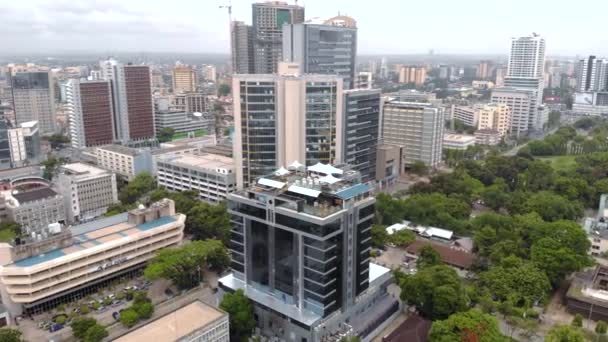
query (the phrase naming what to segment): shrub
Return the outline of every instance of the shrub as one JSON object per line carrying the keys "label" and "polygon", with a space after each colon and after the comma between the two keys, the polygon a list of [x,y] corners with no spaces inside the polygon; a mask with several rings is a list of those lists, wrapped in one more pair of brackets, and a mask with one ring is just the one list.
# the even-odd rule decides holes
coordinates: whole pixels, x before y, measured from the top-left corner
{"label": "shrub", "polygon": [[139,317],[138,313],[132,308],[130,308],[125,310],[120,313],[120,320],[123,325],[128,328],[132,327],[138,323]]}
{"label": "shrub", "polygon": [[138,313],[140,319],[149,319],[152,315],[154,311],[154,307],[152,303],[148,302],[147,302],[139,304],[135,305],[134,304],[132,308]]}

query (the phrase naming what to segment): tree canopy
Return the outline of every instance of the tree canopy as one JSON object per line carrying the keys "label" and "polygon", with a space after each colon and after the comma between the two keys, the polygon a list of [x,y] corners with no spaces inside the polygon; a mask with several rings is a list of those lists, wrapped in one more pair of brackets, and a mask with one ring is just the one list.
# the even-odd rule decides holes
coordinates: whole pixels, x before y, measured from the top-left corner
{"label": "tree canopy", "polygon": [[461,312],[450,315],[447,319],[443,320],[435,321],[432,325],[429,335],[429,342],[435,342],[473,341],[482,342],[507,342],[510,340],[500,332],[499,325],[496,318],[477,309],[472,309],[465,312]]}
{"label": "tree canopy", "polygon": [[145,195],[146,195],[152,191],[156,188],[156,182],[155,178],[146,172],[141,172],[132,179],[124,189],[120,192],[119,196],[120,202],[126,205],[132,204],[141,199]]}
{"label": "tree canopy", "polygon": [[569,326],[554,326],[548,333],[545,339],[546,342],[584,342],[585,338],[581,331],[575,327]]}
{"label": "tree canopy", "polygon": [[157,134],[157,138],[160,143],[167,142],[172,140],[174,135],[175,135],[175,131],[173,128],[169,127],[165,127],[165,128],[160,129]]}
{"label": "tree canopy", "polygon": [[5,342],[22,342],[22,335],[21,331],[15,329],[4,327],[5,328],[0,328],[0,341]]}
{"label": "tree canopy", "polygon": [[253,305],[249,299],[244,294],[243,290],[239,289],[233,293],[226,293],[223,298],[219,306],[222,310],[228,312],[230,324],[230,340],[233,342],[245,342],[249,337],[256,324],[254,318]]}

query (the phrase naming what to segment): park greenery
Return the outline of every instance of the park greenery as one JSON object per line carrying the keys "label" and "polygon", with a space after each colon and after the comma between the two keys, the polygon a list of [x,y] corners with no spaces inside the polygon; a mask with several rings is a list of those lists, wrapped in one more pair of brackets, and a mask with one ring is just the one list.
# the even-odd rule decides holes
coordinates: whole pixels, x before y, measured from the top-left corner
{"label": "park greenery", "polygon": [[167,142],[172,140],[175,134],[175,130],[173,128],[169,127],[165,127],[165,128],[160,129],[157,134],[157,138],[160,143],[162,143]]}
{"label": "park greenery", "polygon": [[120,312],[119,320],[125,327],[130,328],[137,324],[141,320],[145,320],[151,318],[154,311],[154,306],[149,299],[144,291],[136,291],[133,295],[133,302],[131,306]]}
{"label": "park greenery", "polygon": [[76,337],[79,341],[88,342],[99,342],[109,335],[105,327],[97,323],[96,319],[88,317],[76,317],[71,324],[74,337]]}
{"label": "park greenery", "polygon": [[5,342],[20,342],[24,341],[22,338],[22,333],[18,330],[10,328],[4,327],[5,328],[0,328],[0,341]]}
{"label": "park greenery", "polygon": [[219,307],[229,314],[230,338],[230,342],[244,342],[248,340],[256,324],[254,317],[253,305],[241,289],[240,289],[232,293],[226,293],[223,297]]}
{"label": "park greenery", "polygon": [[[507,341],[497,327],[496,318],[500,314],[512,331],[518,330],[521,337],[537,328],[540,308],[547,303],[550,295],[574,272],[593,266],[594,262],[588,255],[590,241],[578,221],[583,217],[585,210],[596,209],[601,194],[608,193],[608,151],[604,152],[602,143],[608,139],[608,124],[603,120],[587,118],[578,121],[573,127],[561,127],[544,139],[531,142],[515,156],[504,156],[497,153],[489,153],[478,159],[464,159],[453,163],[451,172],[437,172],[413,185],[405,194],[377,194],[375,223],[371,231],[373,248],[383,248],[388,243],[404,247],[414,240],[396,243],[395,236],[386,232],[387,226],[407,220],[413,224],[440,227],[473,239],[476,259],[466,278],[462,278],[451,268],[442,264],[441,259],[431,247],[420,252],[417,274],[394,273],[402,290],[401,298],[425,317],[434,321],[430,341],[474,340],[479,341]],[[547,341],[583,341],[582,316],[571,326],[559,326],[547,333]],[[535,156],[550,156],[573,154],[569,167],[565,168]],[[606,324],[602,322],[596,333],[598,338],[605,338]],[[576,144],[589,146],[591,140],[598,142],[597,148],[571,147]]]}
{"label": "park greenery", "polygon": [[189,289],[199,284],[202,280],[202,272],[208,268],[214,270],[221,271],[229,266],[230,258],[227,249],[221,241],[209,239],[202,241],[194,241],[177,248],[165,249],[158,251],[154,259],[149,263],[144,272],[145,277],[152,280],[163,278],[172,280],[175,285],[182,289]]}

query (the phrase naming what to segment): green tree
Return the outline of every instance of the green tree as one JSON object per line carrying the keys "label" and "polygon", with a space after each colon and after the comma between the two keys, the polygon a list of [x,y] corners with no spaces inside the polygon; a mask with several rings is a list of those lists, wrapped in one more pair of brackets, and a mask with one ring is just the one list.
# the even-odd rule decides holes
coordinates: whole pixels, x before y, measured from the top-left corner
{"label": "green tree", "polygon": [[582,256],[555,239],[546,237],[541,239],[533,244],[531,250],[531,260],[537,267],[545,272],[554,287],[557,287],[563,278],[567,275],[584,267],[591,265],[590,260],[586,255]]}
{"label": "green tree", "polygon": [[137,312],[133,308],[129,308],[124,310],[120,313],[120,320],[123,325],[128,328],[130,328],[137,324],[138,320],[139,322],[139,317]]}
{"label": "green tree", "polygon": [[172,140],[175,133],[174,129],[170,127],[165,127],[160,130],[157,134],[157,138],[160,143],[167,142]]}
{"label": "green tree", "polygon": [[429,342],[475,341],[478,342],[506,342],[510,339],[501,334],[498,322],[496,318],[477,309],[452,314],[446,319],[433,322],[429,335]]}
{"label": "green tree", "polygon": [[403,219],[403,203],[399,198],[394,198],[389,194],[381,192],[376,197],[376,223],[386,225],[391,225],[395,223],[400,223]]}
{"label": "green tree", "polygon": [[508,203],[509,197],[508,187],[502,178],[497,178],[492,185],[487,187],[481,191],[480,196],[483,201],[485,205],[497,211]]}
{"label": "green tree", "polygon": [[155,178],[146,172],[141,172],[122,190],[119,196],[121,203],[128,205],[132,204],[139,200],[144,196],[153,191],[156,187],[156,182]]}
{"label": "green tree", "polygon": [[384,225],[374,224],[371,229],[371,242],[373,247],[378,248],[383,248],[389,240],[389,235],[386,230],[386,228]]}
{"label": "green tree", "polygon": [[421,269],[414,275],[408,276],[402,279],[401,284],[401,299],[409,304],[414,306],[426,317],[430,319],[444,319],[453,313],[465,310],[467,306],[468,300],[464,287],[460,279],[455,270],[447,266],[440,265]]}
{"label": "green tree", "polygon": [[554,326],[548,333],[545,339],[545,342],[584,342],[585,338],[582,332],[578,329],[574,327],[569,326],[565,326]]}
{"label": "green tree", "polygon": [[59,167],[60,166],[65,163],[65,159],[52,156],[46,160],[40,163],[44,167],[43,176],[44,178],[50,181],[51,181],[57,172],[57,171]]}
{"label": "green tree", "polygon": [[21,342],[23,341],[22,337],[22,333],[18,330],[10,328],[4,327],[5,328],[0,328],[0,341],[5,342]]}
{"label": "green tree", "polygon": [[68,137],[61,134],[52,134],[48,139],[49,142],[52,148],[56,148],[64,145],[70,142],[70,140]]}
{"label": "green tree", "polygon": [[547,191],[541,191],[530,196],[524,204],[525,212],[536,212],[546,221],[554,221],[563,219],[570,220],[575,220],[583,216],[583,206],[578,201],[570,201],[567,199],[554,193]]}
{"label": "green tree", "polygon": [[572,326],[577,328],[581,328],[583,324],[583,319],[582,315],[578,314],[576,314],[571,323]]}
{"label": "green tree", "polygon": [[608,329],[608,324],[604,321],[598,321],[595,328],[595,332],[600,335],[604,335],[607,333]]}
{"label": "green tree", "polygon": [[414,224],[432,226],[437,226],[462,232],[461,220],[468,220],[471,210],[470,206],[461,198],[455,197],[449,197],[440,193],[433,193],[431,194],[415,194],[403,201],[400,211],[402,217],[408,219]]}
{"label": "green tree", "polygon": [[415,241],[416,236],[415,233],[407,229],[403,229],[393,233],[392,235],[389,235],[389,241],[395,245],[396,246],[402,247],[406,247]]}
{"label": "green tree", "polygon": [[419,256],[416,262],[417,268],[421,269],[442,264],[441,255],[430,245],[425,245],[420,251]]}
{"label": "green tree", "polygon": [[548,126],[551,127],[555,127],[559,126],[561,117],[561,112],[557,111],[552,111],[549,113]]}
{"label": "green tree", "polygon": [[140,319],[147,319],[151,318],[154,311],[154,305],[150,302],[146,302],[135,305],[133,305],[133,308],[137,313]]}
{"label": "green tree", "polygon": [[231,92],[231,88],[229,84],[223,83],[219,85],[218,91],[218,95],[221,96],[226,96],[230,94]]}
{"label": "green tree", "polygon": [[82,340],[85,336],[88,329],[93,326],[97,324],[97,323],[96,319],[88,317],[82,317],[82,316],[77,318],[72,321],[71,326],[73,333],[74,337],[75,337]]}
{"label": "green tree", "polygon": [[160,278],[171,279],[179,288],[191,288],[199,284],[199,280],[201,280],[203,270],[208,267],[220,270],[228,266],[230,259],[228,252],[226,248],[220,240],[206,240],[204,241],[194,241],[177,248],[171,248],[160,250],[154,259],[149,263],[144,272],[145,277],[151,280]]}
{"label": "green tree", "polygon": [[425,163],[421,161],[415,161],[410,167],[410,171],[415,174],[419,176],[423,176],[427,174],[428,174],[429,170]]}
{"label": "green tree", "polygon": [[84,342],[100,342],[109,335],[105,327],[101,325],[97,324],[96,324],[87,329],[87,330],[83,339]]}
{"label": "green tree", "polygon": [[340,342],[361,342],[361,338],[357,336],[353,336],[349,337],[343,337],[341,340],[340,338]]}
{"label": "green tree", "polygon": [[186,227],[187,233],[192,234],[194,240],[217,239],[228,243],[231,228],[230,223],[230,217],[227,211],[227,206],[226,202],[222,202],[216,205],[209,204],[204,202],[198,202],[187,212]]}
{"label": "green tree", "polygon": [[254,317],[253,305],[249,299],[244,294],[243,290],[240,289],[233,293],[226,293],[223,298],[220,304],[220,308],[229,314],[230,336],[231,342],[242,342],[247,341],[256,324]]}

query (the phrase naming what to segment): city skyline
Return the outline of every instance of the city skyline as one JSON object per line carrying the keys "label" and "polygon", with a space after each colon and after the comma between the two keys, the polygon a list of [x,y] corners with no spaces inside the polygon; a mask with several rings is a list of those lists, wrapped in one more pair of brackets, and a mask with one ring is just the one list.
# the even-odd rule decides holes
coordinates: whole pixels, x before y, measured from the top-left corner
{"label": "city skyline", "polygon": [[[299,4],[305,6],[307,19],[318,17],[328,18],[339,13],[351,16],[357,20],[359,28],[359,54],[423,54],[433,50],[437,54],[473,54],[477,53],[508,54],[508,38],[537,32],[547,38],[547,55],[608,55],[606,39],[601,37],[601,10],[592,11],[583,18],[570,16],[569,7],[547,7],[542,3],[513,1],[508,8],[483,4],[488,12],[501,14],[479,16],[477,8],[482,4],[476,0],[454,3],[444,2],[438,11],[436,4],[415,3],[406,5],[395,0],[384,1],[382,6],[371,7],[361,3],[332,2],[330,7],[318,0],[310,0]],[[102,53],[125,52],[158,52],[229,53],[228,13],[219,5],[226,5],[227,1],[208,1],[176,0],[169,5],[151,4],[138,0],[122,3],[115,0],[70,2],[66,1],[32,0],[25,4],[7,3],[0,5],[0,19],[5,23],[0,30],[4,51],[16,53],[98,52]],[[234,19],[250,23],[252,3],[248,0],[232,1]],[[587,1],[589,9],[608,6],[598,1]],[[559,20],[547,20],[551,18],[568,18],[568,26]],[[585,35],[570,27],[585,27]],[[517,27],[513,28],[513,18],[517,18]],[[394,43],[403,40],[403,45]],[[526,11],[517,10],[525,7]]]}

